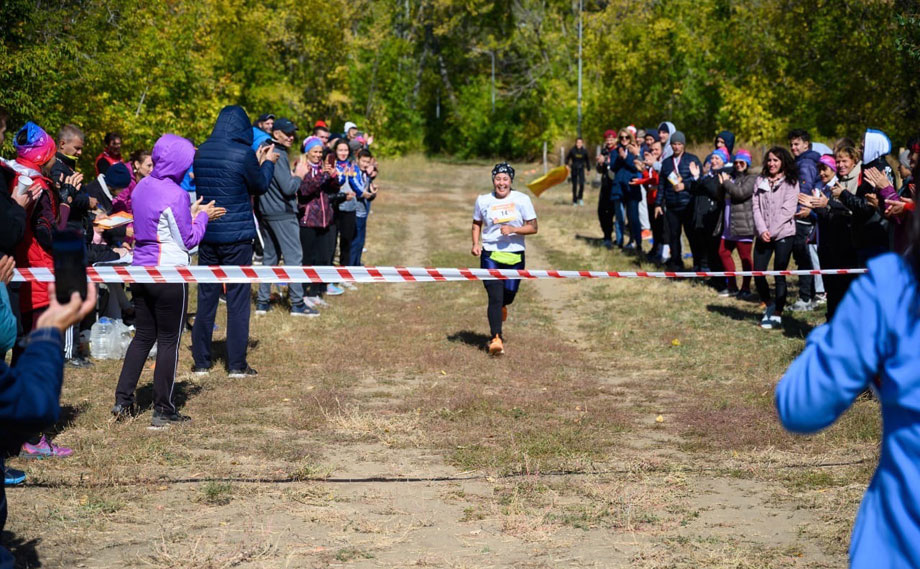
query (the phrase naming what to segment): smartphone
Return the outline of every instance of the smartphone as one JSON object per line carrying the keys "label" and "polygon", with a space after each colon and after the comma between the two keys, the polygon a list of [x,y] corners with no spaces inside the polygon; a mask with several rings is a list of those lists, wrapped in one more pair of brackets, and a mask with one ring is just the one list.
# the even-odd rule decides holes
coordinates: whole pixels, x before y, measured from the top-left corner
{"label": "smartphone", "polygon": [[78,292],[81,298],[85,299],[87,295],[87,280],[86,269],[87,259],[85,242],[82,235],[78,232],[73,230],[64,230],[53,233],[52,251],[54,266],[56,297],[58,302],[62,304],[69,303],[73,292]]}

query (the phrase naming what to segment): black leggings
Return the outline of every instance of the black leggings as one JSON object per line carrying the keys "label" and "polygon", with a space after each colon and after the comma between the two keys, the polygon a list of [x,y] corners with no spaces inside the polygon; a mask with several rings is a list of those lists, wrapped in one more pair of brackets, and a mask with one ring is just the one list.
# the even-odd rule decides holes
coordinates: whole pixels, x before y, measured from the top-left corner
{"label": "black leggings", "polygon": [[[303,265],[308,266],[317,266],[330,265],[335,250],[337,233],[335,225],[331,223],[329,227],[324,228],[300,227],[300,234],[301,244],[303,251]],[[323,283],[313,283],[305,286],[305,296],[322,296],[325,292],[327,285]]]}
{"label": "black leggings", "polygon": [[573,203],[583,199],[585,182],[585,169],[576,167],[573,166],[571,170],[572,196]]}
{"label": "black leggings", "polygon": [[[787,269],[792,254],[794,235],[785,238],[766,242],[758,238],[755,243],[753,254],[753,267],[755,271],[766,271],[771,257],[775,254],[773,269],[779,271]],[[786,303],[787,291],[785,276],[775,276],[775,309],[778,314],[783,312]],[[770,304],[770,290],[766,277],[754,277],[755,284],[762,303]]]}
{"label": "black leggings", "polygon": [[356,212],[353,211],[337,212],[335,223],[338,229],[339,237],[339,266],[346,266],[349,264],[352,246],[356,233],[357,226],[356,223]]}
{"label": "black leggings", "polygon": [[[502,332],[502,307],[512,304],[520,284],[520,279],[511,279],[507,280],[491,280],[483,281],[488,295],[488,302],[487,315],[490,327],[490,337],[501,336]],[[509,265],[496,262],[491,259],[491,252],[483,250],[481,256],[481,268],[490,269],[524,269],[525,265],[524,252],[520,252],[521,260],[518,264]]]}
{"label": "black leggings", "polygon": [[126,353],[116,390],[116,404],[128,406],[134,403],[136,387],[150,351],[155,343],[157,347],[156,362],[153,377],[154,396],[153,401],[154,410],[163,413],[172,413],[176,411],[173,395],[179,352],[181,334],[185,325],[187,306],[187,283],[156,284],[132,283],[131,287],[136,317],[136,333]]}

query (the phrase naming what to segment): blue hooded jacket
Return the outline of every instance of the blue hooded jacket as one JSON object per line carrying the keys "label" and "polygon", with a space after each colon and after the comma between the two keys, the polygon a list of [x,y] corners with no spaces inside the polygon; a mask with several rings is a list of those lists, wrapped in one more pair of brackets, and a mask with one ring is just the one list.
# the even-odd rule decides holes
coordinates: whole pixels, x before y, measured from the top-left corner
{"label": "blue hooded jacket", "polygon": [[855,521],[850,547],[850,568],[920,568],[920,459],[920,422],[917,418],[920,407],[920,320],[917,316],[919,290],[917,280],[908,261],[894,254],[884,254],[868,262],[869,274],[861,277],[852,284],[830,323],[815,329],[809,336],[804,350],[791,365],[776,388],[775,402],[780,420],[787,430],[799,433],[817,432],[829,426],[846,411],[867,387],[873,390],[880,404],[882,420],[881,449],[878,466],[867,489]]}
{"label": "blue hooded jacket", "polygon": [[264,194],[268,188],[274,172],[274,164],[267,160],[260,166],[253,150],[253,130],[247,113],[239,106],[227,106],[221,110],[211,135],[198,149],[193,164],[197,194],[206,203],[214,200],[217,206],[226,208],[227,214],[210,222],[202,242],[216,244],[234,243],[256,239],[256,233],[251,196]]}

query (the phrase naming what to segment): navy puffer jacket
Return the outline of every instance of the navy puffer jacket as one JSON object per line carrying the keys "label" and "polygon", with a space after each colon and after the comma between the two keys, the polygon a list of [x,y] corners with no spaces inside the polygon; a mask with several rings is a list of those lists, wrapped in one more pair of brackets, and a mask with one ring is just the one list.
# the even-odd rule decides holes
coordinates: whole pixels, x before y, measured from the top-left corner
{"label": "navy puffer jacket", "polygon": [[226,208],[227,212],[223,217],[210,221],[202,242],[217,244],[230,243],[252,240],[256,235],[251,196],[264,194],[268,188],[274,172],[274,164],[267,160],[260,167],[254,151],[251,147],[253,140],[252,126],[245,111],[240,106],[227,106],[221,110],[211,135],[198,149],[193,166],[198,196],[203,198],[203,204],[214,200],[217,206]]}

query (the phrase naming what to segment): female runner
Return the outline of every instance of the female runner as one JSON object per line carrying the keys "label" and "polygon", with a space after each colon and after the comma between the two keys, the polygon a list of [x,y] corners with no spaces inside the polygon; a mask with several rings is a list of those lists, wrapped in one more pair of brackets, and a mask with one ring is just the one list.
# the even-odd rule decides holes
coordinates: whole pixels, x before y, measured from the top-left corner
{"label": "female runner", "polygon": [[[495,166],[492,171],[493,191],[478,197],[474,208],[472,230],[472,255],[481,257],[481,267],[489,269],[523,269],[525,265],[524,253],[525,249],[524,236],[538,233],[537,217],[530,198],[525,194],[511,189],[515,170],[508,164],[504,162]],[[491,338],[488,348],[490,355],[496,356],[504,353],[502,330],[502,322],[507,318],[507,306],[512,303],[519,287],[520,279],[484,281],[488,297],[488,316]]]}

